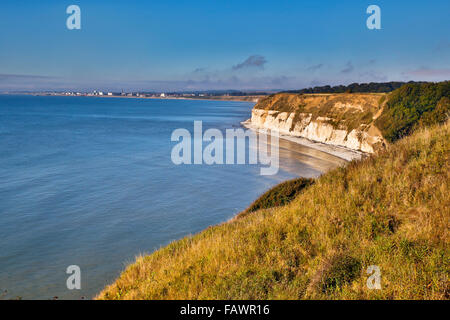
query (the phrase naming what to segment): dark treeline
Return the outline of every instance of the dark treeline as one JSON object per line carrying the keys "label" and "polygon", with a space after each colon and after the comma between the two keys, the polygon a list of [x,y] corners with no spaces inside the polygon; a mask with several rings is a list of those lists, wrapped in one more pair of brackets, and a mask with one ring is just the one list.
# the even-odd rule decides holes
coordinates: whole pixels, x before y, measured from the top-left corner
{"label": "dark treeline", "polygon": [[353,83],[346,86],[342,85],[334,86],[332,87],[328,85],[324,86],[319,86],[311,88],[307,88],[299,90],[284,91],[290,93],[301,93],[299,94],[308,93],[379,93],[390,92],[399,88],[403,85],[407,83],[424,83],[422,82],[416,82],[412,81],[408,82],[396,82],[392,82],[376,83],[375,82],[367,83]]}

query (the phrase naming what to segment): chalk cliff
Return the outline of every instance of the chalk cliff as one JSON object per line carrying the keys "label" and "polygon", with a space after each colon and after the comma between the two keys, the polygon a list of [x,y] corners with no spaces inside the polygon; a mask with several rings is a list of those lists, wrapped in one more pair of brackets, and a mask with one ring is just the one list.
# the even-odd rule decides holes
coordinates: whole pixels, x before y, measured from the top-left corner
{"label": "chalk cliff", "polygon": [[371,153],[384,146],[385,142],[380,132],[373,122],[381,112],[384,95],[380,94],[318,94],[304,95],[281,93],[263,99],[253,107],[251,119],[245,124],[256,129],[269,129],[277,131],[282,135],[306,138],[310,140],[327,144],[344,147],[353,150]]}

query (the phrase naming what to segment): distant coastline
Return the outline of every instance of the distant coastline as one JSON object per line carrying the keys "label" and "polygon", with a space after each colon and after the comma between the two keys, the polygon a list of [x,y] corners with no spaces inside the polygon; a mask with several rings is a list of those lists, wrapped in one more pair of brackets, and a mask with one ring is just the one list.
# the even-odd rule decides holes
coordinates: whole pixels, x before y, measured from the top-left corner
{"label": "distant coastline", "polygon": [[106,98],[123,98],[146,99],[171,100],[199,100],[206,101],[234,101],[251,102],[255,103],[267,95],[258,95],[236,96],[231,95],[203,96],[160,96],[138,95],[109,95],[101,94],[103,95],[87,94],[84,93],[80,94],[50,93],[30,93],[1,93],[7,95],[23,95],[40,96],[53,97],[51,96],[60,97],[83,97]]}

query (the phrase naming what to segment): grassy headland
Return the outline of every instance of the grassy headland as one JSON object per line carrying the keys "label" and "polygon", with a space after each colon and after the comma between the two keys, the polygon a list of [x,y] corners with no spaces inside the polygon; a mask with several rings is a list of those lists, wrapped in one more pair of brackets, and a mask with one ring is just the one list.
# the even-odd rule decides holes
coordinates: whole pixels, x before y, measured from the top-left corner
{"label": "grassy headland", "polygon": [[[174,242],[150,255],[140,257],[122,273],[118,279],[99,294],[97,299],[450,299],[449,273],[450,267],[449,225],[450,211],[449,185],[450,123],[439,115],[448,114],[448,106],[441,96],[427,111],[437,110],[438,116],[432,117],[421,111],[408,130],[409,136],[398,139],[385,150],[363,160],[350,162],[348,166],[331,171],[312,182],[304,179],[287,182],[269,191],[254,203],[250,208],[227,223],[211,227],[200,233]],[[381,290],[370,290],[366,284],[368,278],[367,267],[377,265],[381,272]],[[404,122],[395,120],[390,128],[402,132]],[[415,108],[413,104],[402,104],[399,112],[409,113],[408,108]],[[391,104],[383,112],[389,112],[396,104]],[[394,90],[387,99],[396,98]]]}

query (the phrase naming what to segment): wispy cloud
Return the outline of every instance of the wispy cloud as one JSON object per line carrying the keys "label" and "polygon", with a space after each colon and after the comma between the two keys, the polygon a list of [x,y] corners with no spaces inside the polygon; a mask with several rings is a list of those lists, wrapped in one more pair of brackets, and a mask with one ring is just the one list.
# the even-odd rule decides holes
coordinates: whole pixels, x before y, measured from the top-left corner
{"label": "wispy cloud", "polygon": [[323,66],[322,62],[321,64],[314,65],[307,68],[306,67],[306,71],[313,72],[314,72],[322,68]]}
{"label": "wispy cloud", "polygon": [[195,73],[201,73],[206,71],[206,68],[197,68],[192,72]]}
{"label": "wispy cloud", "polygon": [[37,80],[41,79],[43,80],[58,79],[55,77],[46,76],[38,75],[31,75],[11,74],[0,74],[0,81],[21,80],[25,80],[32,79]]}
{"label": "wispy cloud", "polygon": [[441,69],[433,69],[425,67],[421,67],[421,68],[414,70],[404,72],[403,74],[408,76],[428,77],[450,77],[450,69],[445,68]]}
{"label": "wispy cloud", "polygon": [[234,71],[246,68],[252,67],[261,68],[263,69],[265,64],[267,63],[267,61],[264,56],[258,55],[254,55],[250,56],[244,61],[243,62],[233,66],[232,69]]}
{"label": "wispy cloud", "polygon": [[434,51],[439,52],[445,52],[450,50],[450,41],[441,41],[435,46]]}
{"label": "wispy cloud", "polygon": [[388,81],[388,77],[387,76],[375,71],[371,70],[367,71],[359,72],[357,81],[360,82],[383,82]]}
{"label": "wispy cloud", "polygon": [[292,89],[302,87],[305,85],[302,81],[294,77],[278,76],[250,76],[242,77],[230,74],[212,73],[201,77],[195,77],[193,73],[191,76],[181,80],[108,80],[94,79],[87,81],[74,80],[66,78],[55,78],[40,76],[25,77],[18,75],[8,75],[0,74],[0,91],[34,91],[57,90],[90,91],[95,89],[103,91],[114,91],[118,92],[122,90],[129,91],[180,91],[203,90],[222,90],[226,89],[249,90]]}
{"label": "wispy cloud", "polygon": [[348,61],[343,70],[341,70],[341,73],[347,74],[352,72],[354,69],[354,67],[351,61]]}
{"label": "wispy cloud", "polygon": [[[206,77],[202,79],[189,79],[179,82],[167,82],[162,84],[165,88],[170,87],[176,90],[206,90],[229,89],[254,90],[288,89],[295,88],[302,85],[297,78],[284,76],[271,76],[239,77],[235,75],[230,76],[212,77]],[[157,83],[153,83],[154,86]]]}
{"label": "wispy cloud", "polygon": [[42,75],[34,75],[12,74],[0,74],[0,90],[41,90],[44,88],[54,87],[57,88],[61,85],[61,79],[57,77],[54,77]]}

